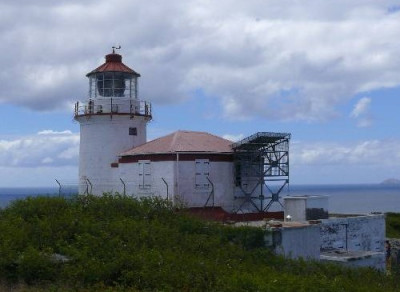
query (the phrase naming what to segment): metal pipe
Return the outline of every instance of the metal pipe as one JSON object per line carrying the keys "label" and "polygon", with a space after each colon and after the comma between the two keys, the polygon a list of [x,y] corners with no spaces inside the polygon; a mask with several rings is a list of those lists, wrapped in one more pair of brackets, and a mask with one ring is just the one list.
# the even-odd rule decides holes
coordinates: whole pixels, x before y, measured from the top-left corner
{"label": "metal pipe", "polygon": [[110,117],[112,120],[113,110],[113,101],[111,97],[110,99],[110,103],[111,107],[110,108]]}
{"label": "metal pipe", "polygon": [[120,180],[122,182],[123,186],[123,193],[125,197],[126,194],[126,186],[123,180],[122,179],[121,177]]}
{"label": "metal pipe", "polygon": [[[90,186],[90,194],[92,194],[92,188],[93,186],[89,179],[88,178],[86,179]],[[89,192],[88,193],[89,195]]]}
{"label": "metal pipe", "polygon": [[176,195],[179,196],[180,196],[179,189],[179,152],[177,152],[176,165]]}
{"label": "metal pipe", "polygon": [[167,189],[167,200],[169,200],[169,194],[168,185],[165,179],[163,178],[161,178],[165,184]]}
{"label": "metal pipe", "polygon": [[215,205],[214,194],[214,185],[211,180],[210,180],[208,176],[206,177],[209,182],[211,185],[211,192],[204,206],[206,207],[208,203],[210,198],[212,197],[212,207],[216,206]]}
{"label": "metal pipe", "polygon": [[86,188],[85,192],[83,193],[85,194],[89,194],[88,187],[89,189],[89,186],[87,180],[85,180]]}

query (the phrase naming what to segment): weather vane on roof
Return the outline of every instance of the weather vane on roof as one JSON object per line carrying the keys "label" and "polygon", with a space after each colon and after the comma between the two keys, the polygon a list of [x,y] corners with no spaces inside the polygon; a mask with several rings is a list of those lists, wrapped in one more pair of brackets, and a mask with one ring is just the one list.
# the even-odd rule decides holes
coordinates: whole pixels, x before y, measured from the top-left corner
{"label": "weather vane on roof", "polygon": [[119,47],[114,46],[112,47],[113,51],[113,54],[115,54],[115,50],[117,49],[117,50],[121,49],[121,45],[117,46]]}

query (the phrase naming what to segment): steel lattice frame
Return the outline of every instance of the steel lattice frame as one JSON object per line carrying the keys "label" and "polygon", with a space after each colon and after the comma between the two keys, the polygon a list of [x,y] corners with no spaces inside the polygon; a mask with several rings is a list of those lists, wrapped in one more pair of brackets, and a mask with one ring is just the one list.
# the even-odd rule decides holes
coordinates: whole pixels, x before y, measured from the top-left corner
{"label": "steel lattice frame", "polygon": [[[279,200],[280,194],[285,186],[289,184],[289,142],[291,135],[288,133],[259,132],[233,144],[235,169],[236,185],[240,190],[240,195],[235,197],[237,199],[243,199],[243,202],[238,209],[239,212],[243,206],[248,203],[255,207],[260,212],[267,212],[273,203],[277,202],[283,207]],[[265,196],[264,189],[268,190],[270,197]],[[267,198],[270,201],[265,205]]]}

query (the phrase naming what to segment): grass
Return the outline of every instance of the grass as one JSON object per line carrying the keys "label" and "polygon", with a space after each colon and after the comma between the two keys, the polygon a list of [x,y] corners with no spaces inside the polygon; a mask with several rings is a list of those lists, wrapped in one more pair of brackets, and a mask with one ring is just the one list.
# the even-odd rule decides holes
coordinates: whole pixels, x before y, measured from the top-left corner
{"label": "grass", "polygon": [[387,213],[386,216],[386,236],[390,238],[400,238],[400,213]]}
{"label": "grass", "polygon": [[[245,227],[237,228],[198,220],[175,210],[168,202],[158,199],[137,199],[119,195],[105,195],[101,197],[89,196],[78,196],[69,200],[51,197],[37,197],[13,202],[9,207],[0,211],[0,290],[27,291],[368,291],[395,291],[400,288],[397,280],[371,269],[348,269],[338,266],[300,260],[288,260],[274,255],[264,244],[265,229]],[[63,262],[59,260],[61,254],[69,260]]]}

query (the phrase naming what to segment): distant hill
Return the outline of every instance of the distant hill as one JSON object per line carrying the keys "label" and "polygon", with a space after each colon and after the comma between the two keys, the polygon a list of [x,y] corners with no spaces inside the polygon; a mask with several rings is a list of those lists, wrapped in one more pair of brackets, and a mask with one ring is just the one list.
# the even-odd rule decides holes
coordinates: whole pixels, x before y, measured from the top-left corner
{"label": "distant hill", "polygon": [[398,179],[392,178],[388,178],[390,179],[387,179],[381,182],[381,184],[386,185],[398,185],[400,184],[400,180]]}

